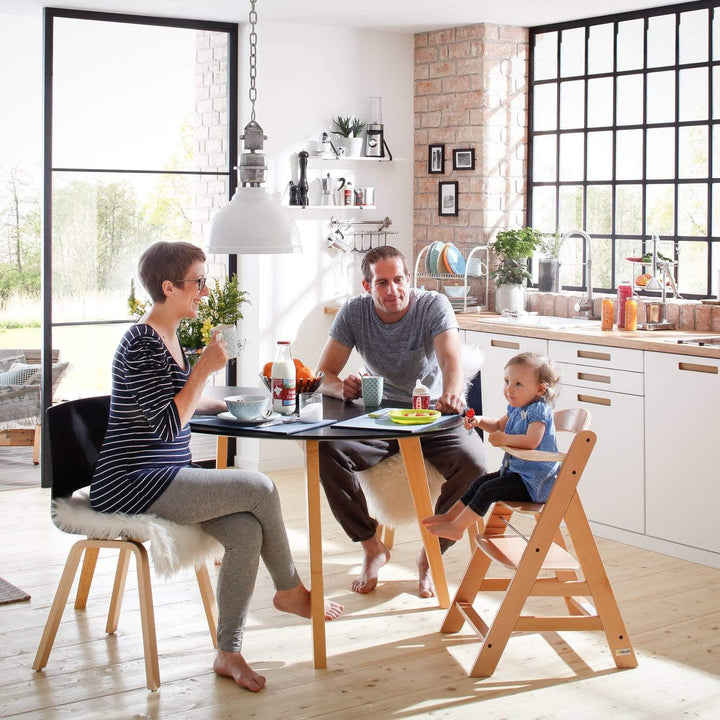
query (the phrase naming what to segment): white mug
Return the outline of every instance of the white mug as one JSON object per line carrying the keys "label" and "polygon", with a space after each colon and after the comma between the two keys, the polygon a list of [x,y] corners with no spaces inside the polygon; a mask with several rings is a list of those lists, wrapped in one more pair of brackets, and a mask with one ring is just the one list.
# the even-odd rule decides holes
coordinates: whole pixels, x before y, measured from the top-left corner
{"label": "white mug", "polygon": [[374,205],[374,187],[363,187],[363,205]]}

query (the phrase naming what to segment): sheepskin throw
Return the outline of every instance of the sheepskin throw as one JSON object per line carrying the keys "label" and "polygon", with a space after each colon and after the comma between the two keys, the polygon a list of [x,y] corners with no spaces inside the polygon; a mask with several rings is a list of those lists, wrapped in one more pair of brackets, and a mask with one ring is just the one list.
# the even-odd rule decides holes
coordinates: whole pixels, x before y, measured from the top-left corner
{"label": "sheepskin throw", "polygon": [[52,520],[59,529],[72,534],[84,535],[91,539],[111,539],[126,538],[150,543],[150,555],[154,571],[162,577],[169,577],[177,573],[182,568],[201,565],[223,555],[224,549],[215,539],[203,531],[199,525],[192,524],[182,525],[148,514],[100,513],[91,508],[88,493],[80,491],[69,498],[53,501]]}

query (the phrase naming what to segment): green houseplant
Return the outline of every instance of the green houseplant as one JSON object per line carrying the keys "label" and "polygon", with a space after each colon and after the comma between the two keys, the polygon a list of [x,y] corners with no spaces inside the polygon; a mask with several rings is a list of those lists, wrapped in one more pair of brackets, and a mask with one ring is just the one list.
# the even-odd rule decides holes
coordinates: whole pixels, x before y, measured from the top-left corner
{"label": "green houseplant", "polygon": [[209,342],[212,329],[219,329],[227,343],[229,356],[231,358],[237,357],[238,351],[244,343],[238,343],[237,322],[243,318],[242,305],[249,302],[248,293],[240,289],[237,274],[229,278],[225,278],[221,281],[216,279],[213,288],[209,289],[209,294],[205,303],[201,304],[198,317],[201,321],[205,343]]}
{"label": "green houseplant", "polygon": [[540,244],[542,237],[542,233],[530,227],[503,231],[498,233],[495,240],[492,244],[492,248],[497,258],[497,264],[491,274],[497,286],[496,299],[496,311],[501,313],[506,310],[520,312],[524,311],[524,282],[532,277],[527,268],[527,259],[532,256],[533,252]]}
{"label": "green houseplant", "polygon": [[336,145],[341,148],[344,148],[346,154],[351,157],[356,157],[360,156],[362,149],[362,141],[361,134],[366,126],[366,122],[354,116],[350,115],[347,116],[339,115],[332,119],[335,128],[333,131],[336,137]]}

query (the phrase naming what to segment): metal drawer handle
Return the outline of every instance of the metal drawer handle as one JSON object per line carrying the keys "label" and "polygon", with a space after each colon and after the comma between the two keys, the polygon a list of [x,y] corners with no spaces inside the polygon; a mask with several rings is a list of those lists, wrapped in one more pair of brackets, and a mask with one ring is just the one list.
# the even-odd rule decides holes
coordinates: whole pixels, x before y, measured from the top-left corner
{"label": "metal drawer handle", "polygon": [[520,348],[520,344],[515,342],[496,340],[492,339],[490,343],[492,347],[499,347],[503,348],[519,350]]}
{"label": "metal drawer handle", "polygon": [[678,362],[678,369],[686,371],[699,372],[711,374],[718,374],[718,367],[685,362]]}
{"label": "metal drawer handle", "polygon": [[578,358],[592,359],[597,360],[611,361],[611,353],[605,353],[592,351],[578,350],[577,355]]}
{"label": "metal drawer handle", "polygon": [[577,394],[577,401],[582,402],[600,405],[611,406],[611,399],[581,394]]}
{"label": "metal drawer handle", "polygon": [[594,382],[610,384],[612,379],[608,376],[600,375],[582,372],[577,372],[577,379],[589,381]]}

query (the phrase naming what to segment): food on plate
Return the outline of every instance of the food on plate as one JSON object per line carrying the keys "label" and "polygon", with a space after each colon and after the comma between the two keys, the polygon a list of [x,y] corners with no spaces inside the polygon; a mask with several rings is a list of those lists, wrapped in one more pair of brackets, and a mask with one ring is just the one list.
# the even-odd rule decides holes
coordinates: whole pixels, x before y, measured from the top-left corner
{"label": "food on plate", "polygon": [[652,278],[652,274],[646,273],[638,276],[635,280],[635,284],[638,286],[645,286],[649,283]]}
{"label": "food on plate", "polygon": [[436,410],[424,409],[398,409],[389,411],[388,416],[393,422],[400,424],[423,424],[433,422],[441,416],[440,412]]}

